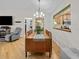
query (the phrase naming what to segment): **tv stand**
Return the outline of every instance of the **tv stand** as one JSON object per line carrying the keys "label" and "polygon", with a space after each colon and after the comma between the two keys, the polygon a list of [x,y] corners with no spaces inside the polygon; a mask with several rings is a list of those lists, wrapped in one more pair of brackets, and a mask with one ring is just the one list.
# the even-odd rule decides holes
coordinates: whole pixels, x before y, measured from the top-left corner
{"label": "tv stand", "polygon": [[6,34],[10,34],[11,28],[8,26],[1,26],[0,31],[0,37],[4,37]]}

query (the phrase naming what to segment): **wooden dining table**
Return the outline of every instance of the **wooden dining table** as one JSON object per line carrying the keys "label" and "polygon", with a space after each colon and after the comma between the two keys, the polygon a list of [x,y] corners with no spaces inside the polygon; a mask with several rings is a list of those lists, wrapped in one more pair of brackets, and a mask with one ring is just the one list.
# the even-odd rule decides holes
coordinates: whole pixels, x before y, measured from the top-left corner
{"label": "wooden dining table", "polygon": [[28,35],[29,32],[27,33],[25,43],[26,43],[25,46],[26,55],[27,57],[27,52],[41,52],[42,53],[49,52],[49,57],[51,57],[52,49],[52,37],[50,36],[52,36],[51,32],[47,31],[45,31],[45,32],[41,34],[37,34],[34,32],[33,32]]}

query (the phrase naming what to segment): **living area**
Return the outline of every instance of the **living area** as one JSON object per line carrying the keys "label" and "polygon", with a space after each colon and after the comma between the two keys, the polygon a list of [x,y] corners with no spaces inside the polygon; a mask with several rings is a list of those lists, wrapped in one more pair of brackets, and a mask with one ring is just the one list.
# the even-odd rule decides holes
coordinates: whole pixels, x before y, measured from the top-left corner
{"label": "living area", "polygon": [[[0,59],[79,59],[79,25],[79,8],[77,7],[79,3],[79,0],[0,0]],[[31,35],[25,38],[25,33],[27,36],[26,32],[32,29],[35,29],[31,26],[28,25],[32,25],[34,26],[35,24],[31,24],[35,19],[33,18],[36,16],[38,17],[39,14],[43,14],[41,15],[45,16],[44,21],[44,26],[43,24],[41,25],[45,27],[43,28],[40,26],[41,22],[40,19],[36,19],[36,27],[35,33],[39,35],[36,35],[32,37],[34,38],[29,38]],[[50,41],[51,37],[49,40],[47,37],[46,40],[39,40],[41,39],[36,40],[37,37],[42,38],[40,37],[46,38],[43,35],[40,36],[41,33],[43,33],[43,31],[42,29],[47,29],[49,33],[50,32],[52,33],[52,41]],[[31,52],[45,52],[47,53],[49,50],[49,54],[43,54],[38,53],[34,54]],[[45,14],[41,13],[36,12],[38,11],[42,12],[39,10],[41,9],[43,13]],[[1,18],[6,17],[7,15],[8,19],[7,18],[3,18],[7,20],[4,20]],[[29,33],[33,34],[33,31],[31,31],[27,33],[29,34]],[[50,50],[51,48],[52,45],[52,50]],[[40,1],[40,4],[39,3],[38,1]],[[29,20],[31,19],[32,17],[32,20]],[[53,42],[52,43],[52,44],[49,43]],[[24,40],[27,39],[26,41]],[[38,6],[40,5],[40,7]],[[29,19],[27,19],[28,17]],[[29,24],[27,24],[28,22]],[[49,34],[48,36],[50,36]],[[52,51],[52,55],[51,53]],[[26,21],[27,20],[29,21]],[[32,40],[33,39],[35,40]],[[26,43],[27,42],[29,43]]]}
{"label": "living area", "polygon": [[15,27],[14,31],[13,29],[12,31],[14,23],[13,22],[13,16],[0,16],[0,42],[10,42],[15,41],[20,38],[21,30],[23,30],[19,27]]}

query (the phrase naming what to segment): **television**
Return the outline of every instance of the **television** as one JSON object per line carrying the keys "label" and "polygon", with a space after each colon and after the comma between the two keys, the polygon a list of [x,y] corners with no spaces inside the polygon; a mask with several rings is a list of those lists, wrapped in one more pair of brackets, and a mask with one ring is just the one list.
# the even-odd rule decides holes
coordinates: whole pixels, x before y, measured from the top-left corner
{"label": "television", "polygon": [[0,16],[0,25],[12,25],[13,21],[12,23],[12,16]]}

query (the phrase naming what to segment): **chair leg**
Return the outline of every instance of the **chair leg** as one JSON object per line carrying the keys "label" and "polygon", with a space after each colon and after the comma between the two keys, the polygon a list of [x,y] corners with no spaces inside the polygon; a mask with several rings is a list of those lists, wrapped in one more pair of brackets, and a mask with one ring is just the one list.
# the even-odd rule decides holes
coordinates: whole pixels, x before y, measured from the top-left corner
{"label": "chair leg", "polygon": [[10,35],[10,39],[9,42],[12,42],[11,37]]}
{"label": "chair leg", "polygon": [[26,53],[26,58],[27,56],[27,51]]}
{"label": "chair leg", "polygon": [[50,50],[49,55],[49,59],[51,56],[52,52]]}

